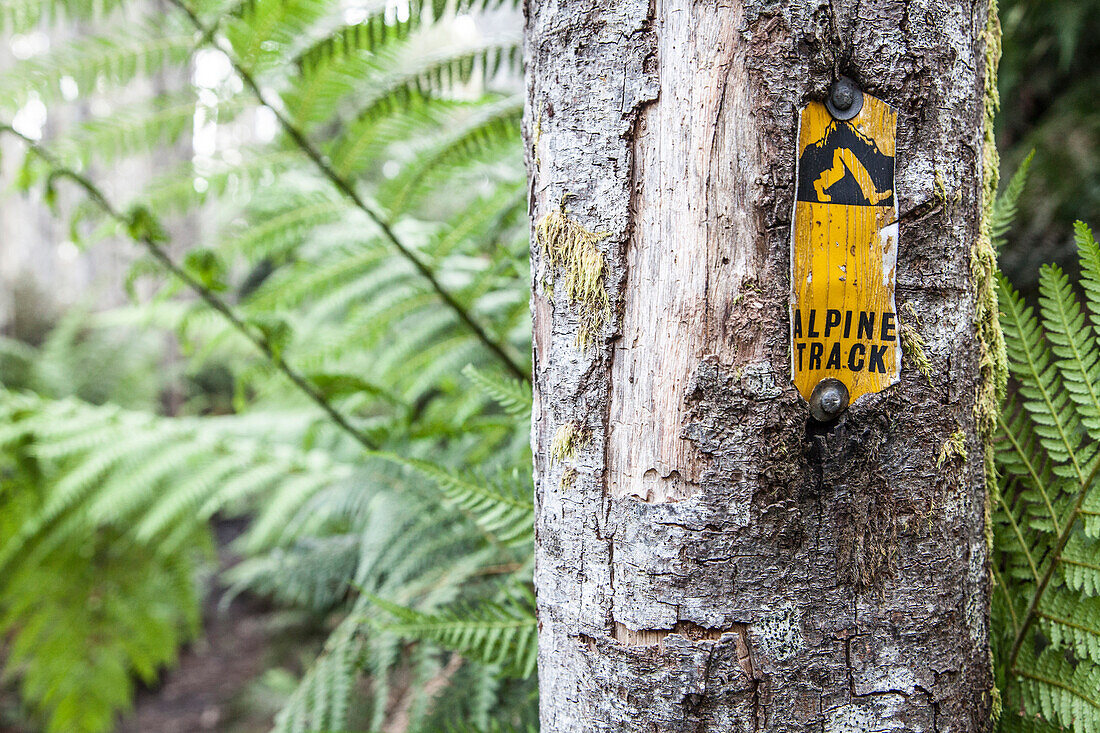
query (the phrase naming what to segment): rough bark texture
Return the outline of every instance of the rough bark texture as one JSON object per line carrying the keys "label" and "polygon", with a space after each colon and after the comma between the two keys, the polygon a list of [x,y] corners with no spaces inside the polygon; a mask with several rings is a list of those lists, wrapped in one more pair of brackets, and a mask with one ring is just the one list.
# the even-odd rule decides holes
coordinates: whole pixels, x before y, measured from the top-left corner
{"label": "rough bark texture", "polygon": [[[547,255],[558,244],[536,236],[533,245],[537,586],[540,623],[540,692],[543,731],[976,731],[988,729],[990,705],[983,449],[974,418],[980,370],[972,260],[982,204],[986,3],[890,0],[819,3],[698,0],[527,0],[528,107],[526,120],[532,220],[564,212],[600,253],[610,312],[593,344],[576,338],[593,305],[571,301],[566,284],[570,265]],[[787,300],[797,112],[808,100],[821,98],[838,72],[898,109],[897,193],[902,214],[897,282],[899,317],[926,339],[932,384],[904,362],[901,384],[856,402],[834,426],[815,427],[790,380]],[[943,454],[945,442],[961,430],[969,457]]]}

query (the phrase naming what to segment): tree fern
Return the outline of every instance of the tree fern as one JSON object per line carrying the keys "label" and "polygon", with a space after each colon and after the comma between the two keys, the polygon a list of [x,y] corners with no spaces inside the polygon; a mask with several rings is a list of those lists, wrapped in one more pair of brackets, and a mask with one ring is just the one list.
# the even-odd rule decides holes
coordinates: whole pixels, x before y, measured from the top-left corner
{"label": "tree fern", "polygon": [[[272,353],[266,354],[208,301],[193,302],[154,253],[135,264],[131,293],[152,294],[84,323],[88,333],[141,328],[177,339],[183,358],[163,375],[155,351],[145,370],[157,386],[128,400],[122,381],[98,392],[99,407],[44,388],[81,372],[64,366],[49,380],[34,375],[23,383],[41,394],[0,393],[0,453],[42,474],[42,493],[0,543],[6,568],[16,573],[103,533],[158,562],[174,562],[209,537],[206,522],[219,511],[251,516],[251,528],[236,546],[247,558],[230,577],[238,590],[269,595],[282,606],[343,618],[278,720],[280,730],[339,729],[355,725],[348,705],[357,675],[367,673],[374,693],[360,722],[377,727],[389,712],[391,680],[414,680],[406,700],[411,730],[437,730],[442,721],[492,726],[488,711],[499,707],[506,725],[526,725],[533,706],[530,681],[500,681],[501,667],[467,662],[451,673],[433,644],[412,645],[366,618],[379,616],[367,593],[428,617],[465,607],[519,614],[498,590],[530,572],[531,505],[525,383],[502,378],[491,343],[518,354],[528,353],[525,188],[515,97],[521,60],[518,23],[492,27],[466,17],[498,2],[410,2],[407,17],[370,3],[354,24],[335,0],[172,2],[157,26],[120,23],[110,2],[93,11],[79,0],[59,0],[51,7],[3,9],[8,27],[71,17],[95,17],[89,38],[24,61],[0,82],[14,108],[40,87],[51,105],[69,76],[82,96],[119,89],[144,76],[223,53],[243,74],[195,93],[203,125],[218,129],[218,148],[167,170],[129,202],[112,202],[118,212],[146,211],[150,227],[174,233],[177,214],[202,220],[194,240],[170,245],[180,272],[210,289]],[[76,172],[188,138],[191,90],[158,92],[144,114],[138,88],[134,103],[104,110],[68,130],[49,130],[42,145]],[[124,216],[105,221],[93,202],[73,211],[73,239],[90,248],[108,238],[148,233]],[[197,394],[173,417],[156,415],[157,387],[191,395],[203,374],[226,372],[233,404]],[[248,123],[261,103],[289,120],[270,141],[251,137]],[[347,419],[339,426],[271,358],[291,362],[322,401]],[[365,455],[347,427],[401,458],[400,465]],[[26,184],[57,186],[56,170],[34,157]],[[9,348],[23,373],[63,360]],[[529,615],[516,615],[517,634],[533,636]],[[457,718],[435,718],[435,701],[453,706]],[[214,405],[240,414],[196,416]],[[129,692],[120,687],[110,707],[123,707]],[[182,637],[159,636],[169,651]],[[164,653],[141,674],[171,659]],[[58,338],[61,355],[75,340]]]}

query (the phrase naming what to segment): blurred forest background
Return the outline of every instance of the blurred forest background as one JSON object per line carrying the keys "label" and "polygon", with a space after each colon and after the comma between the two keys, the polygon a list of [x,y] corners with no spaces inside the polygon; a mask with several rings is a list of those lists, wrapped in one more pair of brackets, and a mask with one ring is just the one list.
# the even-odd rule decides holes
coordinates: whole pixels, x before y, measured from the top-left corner
{"label": "blurred forest background", "polygon": [[[527,730],[535,721],[529,420],[528,230],[520,123],[522,113],[521,20],[516,2],[419,0],[4,0],[0,13],[0,140],[0,589],[0,731],[83,731]],[[1100,2],[1007,1],[1000,6],[1004,35],[998,139],[1004,171],[1013,171],[1035,149],[1028,186],[1001,257],[1005,273],[1027,296],[1035,296],[1040,262],[1076,266],[1072,221],[1094,219],[1100,203]]]}

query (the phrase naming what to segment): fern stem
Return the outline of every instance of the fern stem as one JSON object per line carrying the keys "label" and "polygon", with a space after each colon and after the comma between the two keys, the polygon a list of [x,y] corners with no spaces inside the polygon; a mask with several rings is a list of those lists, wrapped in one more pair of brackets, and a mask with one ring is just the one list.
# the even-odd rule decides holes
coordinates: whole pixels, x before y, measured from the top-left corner
{"label": "fern stem", "polygon": [[1093,459],[1093,464],[1087,478],[1083,479],[1073,505],[1066,518],[1065,525],[1059,535],[1051,553],[1051,560],[1032,597],[1020,628],[1015,637],[1007,667],[1013,668],[1027,633],[1039,614],[1039,604],[1048,585],[1061,560],[1061,554],[1067,544],[1085,498],[1100,469],[1100,456]]}
{"label": "fern stem", "polygon": [[1053,622],[1091,635],[1100,636],[1100,630],[1073,621],[1069,619],[1058,616],[1041,611],[1039,611],[1038,616]]}
{"label": "fern stem", "polygon": [[1100,564],[1096,564],[1068,558],[1059,555],[1057,559],[1060,563],[1071,565],[1089,570],[1100,572]]}
{"label": "fern stem", "polygon": [[995,577],[996,583],[1004,595],[1009,611],[1014,633],[1018,632],[1019,628],[1019,621],[1013,603],[1011,595],[1008,592],[1007,586],[996,566],[991,563],[991,570]]}
{"label": "fern stem", "polygon": [[433,271],[399,238],[386,218],[372,207],[355,189],[350,182],[331,167],[321,152],[287,116],[261,89],[252,74],[242,66],[233,52],[215,39],[216,26],[208,28],[184,0],[167,0],[182,11],[201,35],[202,43],[208,43],[224,53],[235,71],[259,103],[270,110],[294,144],[308,157],[322,175],[332,183],[354,206],[362,211],[379,229],[385,238],[420,274],[444,303],[474,335],[477,339],[497,357],[513,375],[528,382],[531,377],[485,329],[455,297],[440,282]]}
{"label": "fern stem", "polygon": [[[1004,434],[1011,443],[1017,455],[1024,463],[1036,487],[1042,496],[1047,509],[1051,517],[1055,533],[1059,534],[1061,530],[1058,520],[1058,516],[1054,509],[1045,487],[1045,483],[1040,478],[1029,457],[1014,435],[1012,430],[1005,422],[1002,415],[998,414],[998,422]],[[1002,503],[1005,507],[1006,513],[1010,513],[1009,508],[1002,498]],[[1036,572],[1036,580],[1039,577]]]}
{"label": "fern stem", "polygon": [[[358,429],[303,375],[288,363],[271,345],[266,338],[256,334],[231,306],[174,261],[149,233],[135,234],[131,231],[129,236],[139,243],[169,272],[199,296],[206,304],[217,312],[238,332],[265,356],[268,361],[312,401],[340,428],[367,450],[377,450],[378,444],[364,432]],[[133,220],[114,206],[103,191],[88,177],[63,165],[44,147],[6,124],[0,124],[0,133],[7,132],[21,139],[30,151],[50,167],[52,176],[67,178],[79,186],[102,211],[129,231]]]}
{"label": "fern stem", "polygon": [[1002,496],[998,498],[1009,520],[1020,545],[1023,550],[1031,570],[1037,584],[1040,580],[1040,576],[1035,563],[1025,540],[1008,504]]}
{"label": "fern stem", "polygon": [[1026,678],[1054,687],[1058,688],[1084,701],[1096,709],[1100,710],[1100,700],[1094,699],[1088,696],[1084,693],[1058,680],[1050,678],[1010,666],[1009,670],[1009,674]]}

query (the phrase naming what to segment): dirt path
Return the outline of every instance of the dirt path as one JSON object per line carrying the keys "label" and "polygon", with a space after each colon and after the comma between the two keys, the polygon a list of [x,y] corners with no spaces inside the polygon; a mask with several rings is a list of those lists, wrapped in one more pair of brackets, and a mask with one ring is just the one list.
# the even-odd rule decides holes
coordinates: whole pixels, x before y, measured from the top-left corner
{"label": "dirt path", "polygon": [[159,687],[138,692],[133,712],[118,727],[118,733],[194,733],[200,731],[232,731],[236,733],[258,733],[269,729],[271,721],[265,717],[252,720],[237,702],[242,693],[266,669],[266,648],[270,634],[265,623],[266,614],[239,601],[224,612],[215,611],[205,619],[204,636],[182,652],[178,666],[166,672]]}
{"label": "dirt path", "polygon": [[[271,609],[259,601],[245,596],[237,597],[227,609],[218,609],[226,589],[216,584],[205,599],[202,636],[182,650],[178,664],[163,674],[157,686],[139,691],[135,698],[133,711],[121,721],[116,733],[198,733],[202,731],[217,731],[221,733],[260,733],[271,728],[272,711],[241,703],[248,689],[271,664],[270,645],[275,634],[269,621]],[[225,548],[243,529],[237,522],[220,522],[215,527],[219,548],[219,561],[223,569],[237,561]]]}

